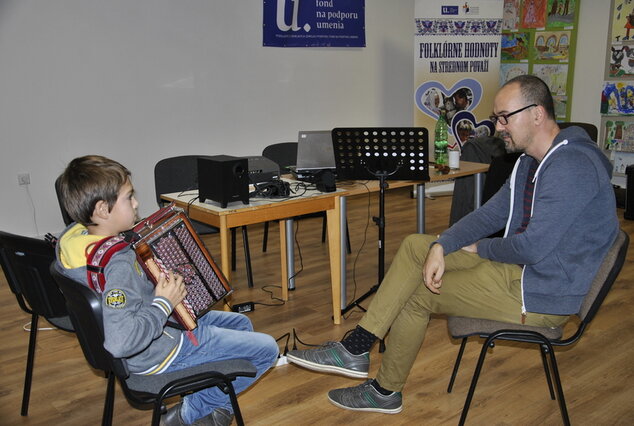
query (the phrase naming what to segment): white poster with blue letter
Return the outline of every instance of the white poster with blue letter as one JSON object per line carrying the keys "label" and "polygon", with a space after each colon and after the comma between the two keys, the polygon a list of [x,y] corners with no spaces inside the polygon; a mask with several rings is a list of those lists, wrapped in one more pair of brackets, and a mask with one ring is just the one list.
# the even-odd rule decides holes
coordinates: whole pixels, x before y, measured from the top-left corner
{"label": "white poster with blue letter", "polygon": [[263,45],[278,47],[365,47],[365,11],[364,0],[263,0]]}
{"label": "white poster with blue letter", "polygon": [[433,130],[441,109],[446,109],[450,136],[449,146],[461,148],[471,137],[494,134],[494,125],[488,118],[492,111],[494,97],[498,87],[500,63],[503,0],[444,1],[430,0],[416,0],[414,24],[415,90],[414,124]]}

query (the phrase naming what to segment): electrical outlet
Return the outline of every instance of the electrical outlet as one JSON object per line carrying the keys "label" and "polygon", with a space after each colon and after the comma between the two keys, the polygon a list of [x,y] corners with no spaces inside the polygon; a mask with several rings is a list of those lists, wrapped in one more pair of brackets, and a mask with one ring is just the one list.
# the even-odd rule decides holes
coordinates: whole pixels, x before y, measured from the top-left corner
{"label": "electrical outlet", "polygon": [[21,186],[28,185],[30,184],[30,174],[28,173],[21,173],[17,175],[18,180],[18,184]]}

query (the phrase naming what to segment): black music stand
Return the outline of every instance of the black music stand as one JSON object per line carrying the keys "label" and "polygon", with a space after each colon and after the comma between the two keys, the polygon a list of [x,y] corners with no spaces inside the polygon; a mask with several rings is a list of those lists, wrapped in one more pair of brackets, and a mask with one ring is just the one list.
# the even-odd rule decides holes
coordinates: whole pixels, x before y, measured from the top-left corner
{"label": "black music stand", "polygon": [[336,128],[332,130],[332,136],[337,175],[337,179],[366,180],[379,180],[379,216],[372,219],[378,226],[379,239],[378,262],[378,282],[367,292],[341,310],[343,315],[356,306],[365,311],[359,304],[378,289],[384,277],[385,237],[385,191],[388,179],[397,180],[429,180],[428,130],[424,128],[397,127],[399,128]]}

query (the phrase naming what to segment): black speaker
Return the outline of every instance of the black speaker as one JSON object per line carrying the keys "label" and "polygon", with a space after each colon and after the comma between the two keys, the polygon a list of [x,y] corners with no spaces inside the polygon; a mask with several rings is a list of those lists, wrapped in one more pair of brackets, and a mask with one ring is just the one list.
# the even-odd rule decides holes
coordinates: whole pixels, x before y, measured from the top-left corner
{"label": "black speaker", "polygon": [[225,155],[218,155],[198,159],[198,176],[199,198],[202,203],[208,200],[219,202],[221,207],[225,208],[229,202],[237,201],[241,201],[245,204],[249,204],[248,179],[248,160],[245,158],[241,158]]}
{"label": "black speaker", "polygon": [[626,171],[626,188],[625,207],[624,218],[628,220],[634,220],[634,164],[627,166]]}

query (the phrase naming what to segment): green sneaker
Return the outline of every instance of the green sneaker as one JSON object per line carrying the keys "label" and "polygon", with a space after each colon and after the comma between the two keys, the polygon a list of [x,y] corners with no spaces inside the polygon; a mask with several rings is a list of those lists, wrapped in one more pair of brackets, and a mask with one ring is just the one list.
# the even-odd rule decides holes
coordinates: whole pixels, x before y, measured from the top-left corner
{"label": "green sneaker", "polygon": [[328,394],[329,401],[338,407],[345,409],[357,411],[377,412],[387,414],[396,414],[402,412],[402,396],[401,392],[394,392],[389,395],[384,395],[379,392],[371,385],[372,378],[362,384],[353,387],[331,390]]}
{"label": "green sneaker", "polygon": [[292,350],[287,353],[287,357],[288,361],[314,371],[330,373],[334,373],[354,378],[367,378],[369,367],[369,352],[358,355],[354,355],[347,351],[340,342],[327,342],[327,343],[315,349],[299,350]]}

